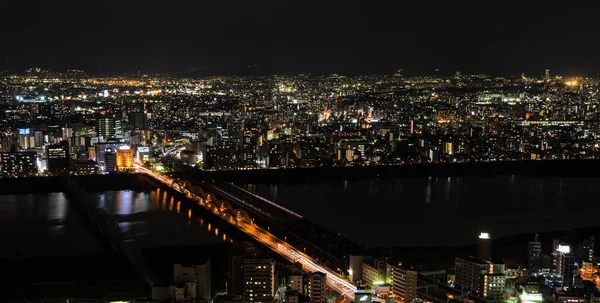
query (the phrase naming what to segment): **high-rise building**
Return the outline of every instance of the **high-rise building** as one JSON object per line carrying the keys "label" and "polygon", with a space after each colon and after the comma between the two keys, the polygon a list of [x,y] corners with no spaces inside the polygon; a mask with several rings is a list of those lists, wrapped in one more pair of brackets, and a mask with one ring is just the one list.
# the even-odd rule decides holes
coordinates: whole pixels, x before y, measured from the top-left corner
{"label": "high-rise building", "polygon": [[115,119],[115,137],[118,138],[123,138],[124,134],[125,136],[125,131],[123,125],[122,120],[118,119]]}
{"label": "high-rise building", "polygon": [[485,261],[491,260],[491,239],[490,234],[486,232],[481,232],[478,238],[477,252],[477,256],[478,260]]}
{"label": "high-rise building", "polygon": [[555,249],[552,255],[553,259],[553,272],[560,275],[562,274],[562,255],[565,254],[571,253],[570,246],[571,245],[565,244],[559,244]]}
{"label": "high-rise building", "polygon": [[35,175],[38,171],[37,170],[37,152],[0,152],[0,177],[26,177]]}
{"label": "high-rise building", "polygon": [[20,149],[31,149],[35,148],[35,140],[33,136],[25,135],[20,135],[19,138],[19,145]]}
{"label": "high-rise building", "polygon": [[562,277],[563,283],[564,286],[569,287],[573,286],[574,282],[574,268],[575,258],[573,254],[569,252],[561,252],[560,256],[561,260],[560,265],[561,263],[561,269],[560,273]]}
{"label": "high-rise building", "polygon": [[316,272],[311,274],[308,283],[308,294],[310,298],[310,303],[322,303],[326,301],[325,293],[326,287],[326,280],[327,278],[325,273],[320,272]]}
{"label": "high-rise building", "polygon": [[109,148],[107,148],[104,154],[105,170],[105,171],[110,172],[116,171],[117,168],[116,163],[116,153],[115,149]]}
{"label": "high-rise building", "polygon": [[417,271],[411,270],[403,267],[402,264],[394,265],[387,264],[387,276],[389,277],[389,281],[388,281],[391,285],[390,294],[393,298],[394,302],[399,303],[412,302],[416,298],[417,282]]}
{"label": "high-rise building", "polygon": [[144,112],[134,112],[129,114],[129,123],[133,129],[139,129],[144,130],[148,128],[147,114]]}
{"label": "high-rise building", "polygon": [[34,134],[35,147],[38,148],[42,147],[44,144],[44,139],[43,132],[39,131],[35,131]]}
{"label": "high-rise building", "polygon": [[258,139],[259,141],[258,134],[258,128],[244,128],[242,131],[243,136],[242,151],[243,152],[242,156],[243,166],[247,168],[253,168],[257,166],[257,157]]}
{"label": "high-rise building", "polygon": [[62,136],[63,140],[67,140],[67,138],[69,138],[73,137],[74,133],[72,128],[63,127],[62,130]]}
{"label": "high-rise building", "polygon": [[374,283],[382,281],[382,279],[378,274],[378,272],[376,268],[366,263],[363,263],[362,266],[362,279],[361,279],[364,284],[369,286],[372,287]]}
{"label": "high-rise building", "polygon": [[579,261],[590,262],[594,261],[593,260],[594,254],[594,238],[593,236],[589,238],[584,240],[579,246],[578,244],[577,253],[577,257]]}
{"label": "high-rise building", "polygon": [[244,258],[244,290],[243,294],[244,298],[244,302],[263,303],[271,303],[275,294],[275,262],[271,259],[258,259]]}
{"label": "high-rise building", "polygon": [[0,151],[5,152],[17,152],[18,150],[19,142],[19,138],[15,136],[2,136],[1,138],[0,147]]}
{"label": "high-rise building", "polygon": [[114,138],[116,134],[116,127],[115,118],[113,117],[99,117],[97,123],[96,132],[98,136],[102,136],[105,140],[107,140],[111,138]]}
{"label": "high-rise building", "polygon": [[538,234],[536,234],[534,240],[528,244],[528,271],[531,273],[535,273],[539,272],[542,268],[542,253],[541,244]]}

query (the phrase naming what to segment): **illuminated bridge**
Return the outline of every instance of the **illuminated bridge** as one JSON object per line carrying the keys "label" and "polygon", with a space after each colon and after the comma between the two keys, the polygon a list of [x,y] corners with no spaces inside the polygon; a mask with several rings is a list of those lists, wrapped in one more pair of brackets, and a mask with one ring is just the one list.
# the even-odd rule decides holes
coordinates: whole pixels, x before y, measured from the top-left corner
{"label": "illuminated bridge", "polygon": [[[223,188],[211,182],[201,182],[201,185],[195,185],[188,181],[179,180],[166,175],[146,168],[136,163],[135,168],[140,172],[148,175],[184,195],[222,218],[265,246],[292,262],[301,264],[304,270],[311,272],[322,272],[327,274],[327,285],[341,296],[342,301],[353,300],[357,287],[339,275],[328,262],[335,263],[339,261],[336,254],[330,253],[291,233],[285,233],[277,223],[289,218],[295,221],[303,221],[302,216],[252,194],[230,183]],[[263,200],[263,204],[268,205],[268,211],[247,200],[248,196]],[[254,222],[260,218],[261,222],[271,222],[274,226],[261,226]],[[308,254],[322,256],[313,258]],[[238,193],[245,196],[239,198]],[[270,212],[275,208],[278,212]],[[324,263],[320,258],[327,259]],[[280,217],[283,213],[286,217]],[[309,247],[311,251],[306,252]],[[255,213],[258,217],[254,218]]]}

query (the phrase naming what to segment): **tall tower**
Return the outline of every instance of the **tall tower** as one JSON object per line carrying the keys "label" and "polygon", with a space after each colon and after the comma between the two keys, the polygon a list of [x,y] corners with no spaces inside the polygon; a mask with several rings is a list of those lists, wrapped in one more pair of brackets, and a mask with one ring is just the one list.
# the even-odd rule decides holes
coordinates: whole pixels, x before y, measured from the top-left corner
{"label": "tall tower", "polygon": [[489,233],[485,232],[481,232],[478,238],[477,253],[477,259],[481,261],[487,261],[491,259],[491,238]]}
{"label": "tall tower", "polygon": [[550,76],[550,71],[551,70],[547,69],[545,71],[545,79],[548,80],[549,80]]}
{"label": "tall tower", "polygon": [[541,269],[542,261],[541,246],[541,242],[539,242],[539,237],[536,233],[534,241],[528,243],[528,269],[530,273],[538,273]]}

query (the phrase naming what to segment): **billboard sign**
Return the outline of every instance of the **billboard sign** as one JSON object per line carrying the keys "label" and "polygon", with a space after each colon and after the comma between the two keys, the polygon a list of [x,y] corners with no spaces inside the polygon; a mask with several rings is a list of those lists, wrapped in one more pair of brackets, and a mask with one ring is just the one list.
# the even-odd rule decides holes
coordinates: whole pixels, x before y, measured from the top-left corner
{"label": "billboard sign", "polygon": [[149,152],[149,147],[138,147],[137,151],[141,153],[148,152]]}
{"label": "billboard sign", "polygon": [[19,131],[19,135],[30,135],[31,131],[30,133],[30,128],[19,128],[18,131]]}
{"label": "billboard sign", "polygon": [[357,303],[372,303],[372,294],[365,291],[358,290],[355,294],[354,302]]}

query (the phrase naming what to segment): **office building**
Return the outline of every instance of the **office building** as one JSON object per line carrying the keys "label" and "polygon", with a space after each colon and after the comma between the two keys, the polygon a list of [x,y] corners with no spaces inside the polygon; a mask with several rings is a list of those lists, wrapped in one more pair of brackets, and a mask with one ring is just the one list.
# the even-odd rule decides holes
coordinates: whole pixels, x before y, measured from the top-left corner
{"label": "office building", "polygon": [[528,243],[528,269],[529,273],[537,273],[541,271],[542,267],[542,255],[541,242],[539,241],[539,237],[536,233],[534,241]]}
{"label": "office building", "polygon": [[562,257],[566,254],[571,254],[571,252],[570,245],[561,243],[556,246],[554,251],[552,255],[553,261],[553,272],[559,275],[560,276],[562,276],[563,272],[563,263],[564,257]]}
{"label": "office building", "polygon": [[147,114],[144,112],[133,112],[129,114],[129,122],[130,126],[134,129],[139,129],[144,130],[148,128]]}
{"label": "office building", "polygon": [[492,273],[488,274],[483,274],[483,283],[481,293],[483,298],[488,299],[488,301],[496,301],[500,302],[504,299],[506,283],[506,275],[502,273]]}
{"label": "office building", "polygon": [[486,232],[481,232],[478,238],[477,251],[477,259],[482,261],[486,261],[491,260],[491,238],[490,234]]}
{"label": "office building", "polygon": [[141,147],[137,147],[136,154],[136,161],[141,162],[139,163],[144,163],[147,161],[149,161],[152,156],[151,147],[149,146],[139,146]]}
{"label": "office building", "polygon": [[75,164],[75,173],[78,175],[87,175],[96,174],[100,171],[99,170],[97,163],[93,161],[77,161]]}
{"label": "office building", "polygon": [[592,235],[592,237],[585,239],[577,248],[577,253],[576,258],[577,256],[578,261],[591,262],[593,261],[594,253],[594,238]]}
{"label": "office building", "polygon": [[55,174],[59,173],[65,169],[69,168],[70,163],[68,142],[64,141],[61,141],[60,144],[48,145],[46,148],[46,152],[47,166],[48,170],[51,174]]}
{"label": "office building", "polygon": [[187,285],[192,287],[185,288],[190,290],[187,292],[194,295],[189,296],[195,299],[200,299],[211,300],[212,297],[211,292],[211,262],[210,259],[203,264],[187,266],[180,264],[174,264],[174,283],[177,284],[193,283]]}
{"label": "office building", "polygon": [[243,162],[245,168],[253,168],[257,166],[257,151],[259,138],[258,133],[258,129],[251,127],[249,128],[244,128],[242,131],[243,138],[242,151],[243,152],[242,157]]}
{"label": "office building", "polygon": [[470,258],[463,258],[457,257],[455,260],[455,282],[456,288],[461,289],[464,291],[469,291],[476,295],[481,295],[481,287],[483,284],[483,276],[490,273],[490,263]]}
{"label": "office building", "polygon": [[0,151],[3,152],[14,152],[18,151],[19,141],[18,137],[14,136],[2,136],[1,138],[0,147]]}
{"label": "office building", "polygon": [[116,127],[115,118],[113,117],[101,117],[99,118],[98,118],[96,130],[97,135],[103,137],[105,141],[106,140],[110,139],[115,137],[116,133]]}
{"label": "office building", "polygon": [[574,280],[574,273],[575,267],[574,269],[575,258],[573,254],[569,252],[561,252],[560,257],[561,259],[560,264],[561,268],[560,273],[562,277],[563,282],[563,286],[568,287],[573,286]]}
{"label": "office building", "polygon": [[134,151],[128,145],[124,145],[116,149],[116,165],[118,170],[126,170],[133,169]]}
{"label": "office building", "polygon": [[107,148],[104,154],[104,163],[105,167],[104,171],[108,172],[112,172],[117,170],[116,161],[116,150],[111,148]]}
{"label": "office building", "polygon": [[39,131],[35,131],[34,134],[34,144],[36,148],[40,148],[44,145],[45,141],[44,139],[43,132]]}
{"label": "office building", "polygon": [[37,152],[0,152],[0,177],[28,177],[37,174]]}
{"label": "office building", "polygon": [[67,138],[70,138],[74,136],[74,133],[72,128],[63,127],[62,130],[62,136],[63,140],[67,140]]}
{"label": "office building", "polygon": [[308,294],[310,298],[310,303],[324,303],[326,300],[325,292],[326,288],[326,280],[327,278],[325,273],[319,272],[315,272],[310,275],[308,283]]}
{"label": "office building", "polygon": [[244,289],[243,294],[244,298],[244,302],[263,303],[271,303],[275,294],[275,262],[271,259],[258,259],[244,258]]}
{"label": "office building", "polygon": [[[106,142],[99,142],[94,144],[95,148],[94,152],[89,154],[95,156],[91,158],[91,159],[97,162],[101,172],[107,171],[106,154],[107,151],[110,150],[116,155],[116,150],[124,144],[116,140],[110,140]],[[116,158],[115,160],[115,166],[116,164]]]}

